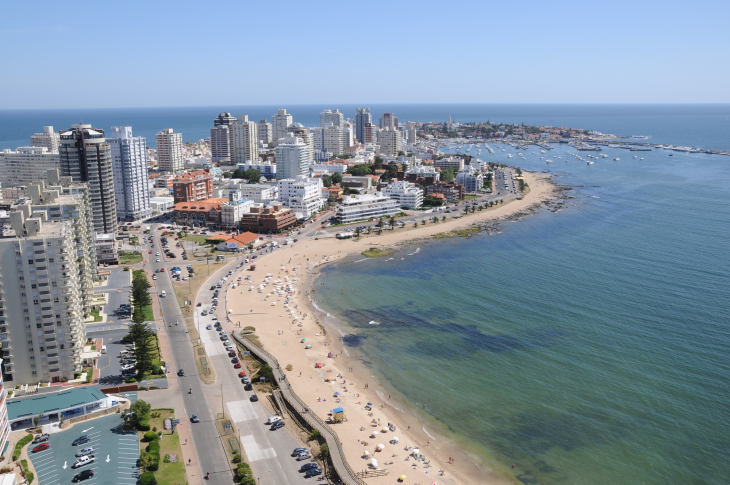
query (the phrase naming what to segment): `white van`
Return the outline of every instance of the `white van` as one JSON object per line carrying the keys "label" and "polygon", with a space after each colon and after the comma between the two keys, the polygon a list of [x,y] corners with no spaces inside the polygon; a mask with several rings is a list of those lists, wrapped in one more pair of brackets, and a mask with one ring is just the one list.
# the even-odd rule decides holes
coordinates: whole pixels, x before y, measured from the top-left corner
{"label": "white van", "polygon": [[267,424],[269,424],[269,425],[282,420],[283,419],[279,416],[270,416],[268,419]]}
{"label": "white van", "polygon": [[106,345],[102,345],[101,352],[102,354],[106,354],[107,352],[107,347]]}
{"label": "white van", "polygon": [[166,291],[164,290],[162,290],[161,295],[161,297],[166,297]]}

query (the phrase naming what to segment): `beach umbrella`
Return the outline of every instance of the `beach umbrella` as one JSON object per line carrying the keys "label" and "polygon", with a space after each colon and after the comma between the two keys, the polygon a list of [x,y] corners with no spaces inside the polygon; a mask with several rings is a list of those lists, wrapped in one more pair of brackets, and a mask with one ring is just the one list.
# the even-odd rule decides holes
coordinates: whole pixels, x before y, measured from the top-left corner
{"label": "beach umbrella", "polygon": [[375,468],[377,468],[378,464],[377,460],[375,459],[371,459],[371,465]]}
{"label": "beach umbrella", "polygon": [[335,392],[335,396],[336,394],[337,396],[341,394],[339,392]]}
{"label": "beach umbrella", "polygon": [[371,435],[374,436],[376,436],[380,434],[376,431],[372,431]]}
{"label": "beach umbrella", "polygon": [[364,451],[364,455],[367,456],[369,455],[369,451],[365,450],[367,451]]}
{"label": "beach umbrella", "polygon": [[402,475],[397,479],[401,481],[407,480],[405,479],[407,478],[406,475]]}
{"label": "beach umbrella", "polygon": [[376,447],[376,449],[379,451],[381,451],[386,447],[382,444],[378,444]]}
{"label": "beach umbrella", "polygon": [[417,455],[420,451],[421,450],[417,448],[413,448],[415,449],[412,449],[412,453],[413,455]]}
{"label": "beach umbrella", "polygon": [[372,406],[372,403],[370,402],[367,403],[368,406]]}

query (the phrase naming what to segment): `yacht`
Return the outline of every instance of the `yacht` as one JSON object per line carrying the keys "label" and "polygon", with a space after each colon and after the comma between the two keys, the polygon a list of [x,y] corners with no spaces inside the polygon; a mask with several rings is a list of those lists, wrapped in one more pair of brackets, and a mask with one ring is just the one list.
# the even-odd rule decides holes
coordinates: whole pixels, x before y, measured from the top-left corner
{"label": "yacht", "polygon": [[616,157],[615,159],[614,157],[614,161],[620,161],[620,158]]}
{"label": "yacht", "polygon": [[587,161],[587,163],[586,161],[587,165],[591,165],[595,163],[592,161]]}

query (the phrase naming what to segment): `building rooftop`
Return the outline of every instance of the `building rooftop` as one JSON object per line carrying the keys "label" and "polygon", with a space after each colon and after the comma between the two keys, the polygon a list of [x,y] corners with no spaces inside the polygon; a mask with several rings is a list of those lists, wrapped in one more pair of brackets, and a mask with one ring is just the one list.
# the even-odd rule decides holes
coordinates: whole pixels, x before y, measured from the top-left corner
{"label": "building rooftop", "polygon": [[88,386],[55,393],[49,393],[41,395],[34,395],[31,397],[11,399],[7,401],[8,419],[11,421],[25,417],[31,417],[43,414],[47,415],[53,413],[82,406],[96,402],[106,398],[106,395],[95,386]]}

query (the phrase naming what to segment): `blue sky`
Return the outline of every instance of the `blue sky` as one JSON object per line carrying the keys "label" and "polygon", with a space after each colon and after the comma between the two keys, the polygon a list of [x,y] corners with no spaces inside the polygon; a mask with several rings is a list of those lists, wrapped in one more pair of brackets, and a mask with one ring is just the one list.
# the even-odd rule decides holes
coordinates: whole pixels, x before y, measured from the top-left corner
{"label": "blue sky", "polygon": [[213,2],[159,1],[2,2],[0,36],[0,108],[63,108],[345,103],[730,103],[730,31],[725,24],[730,17],[730,2],[618,1],[591,2],[505,1],[372,1],[362,2],[286,1],[266,2],[217,0]]}

